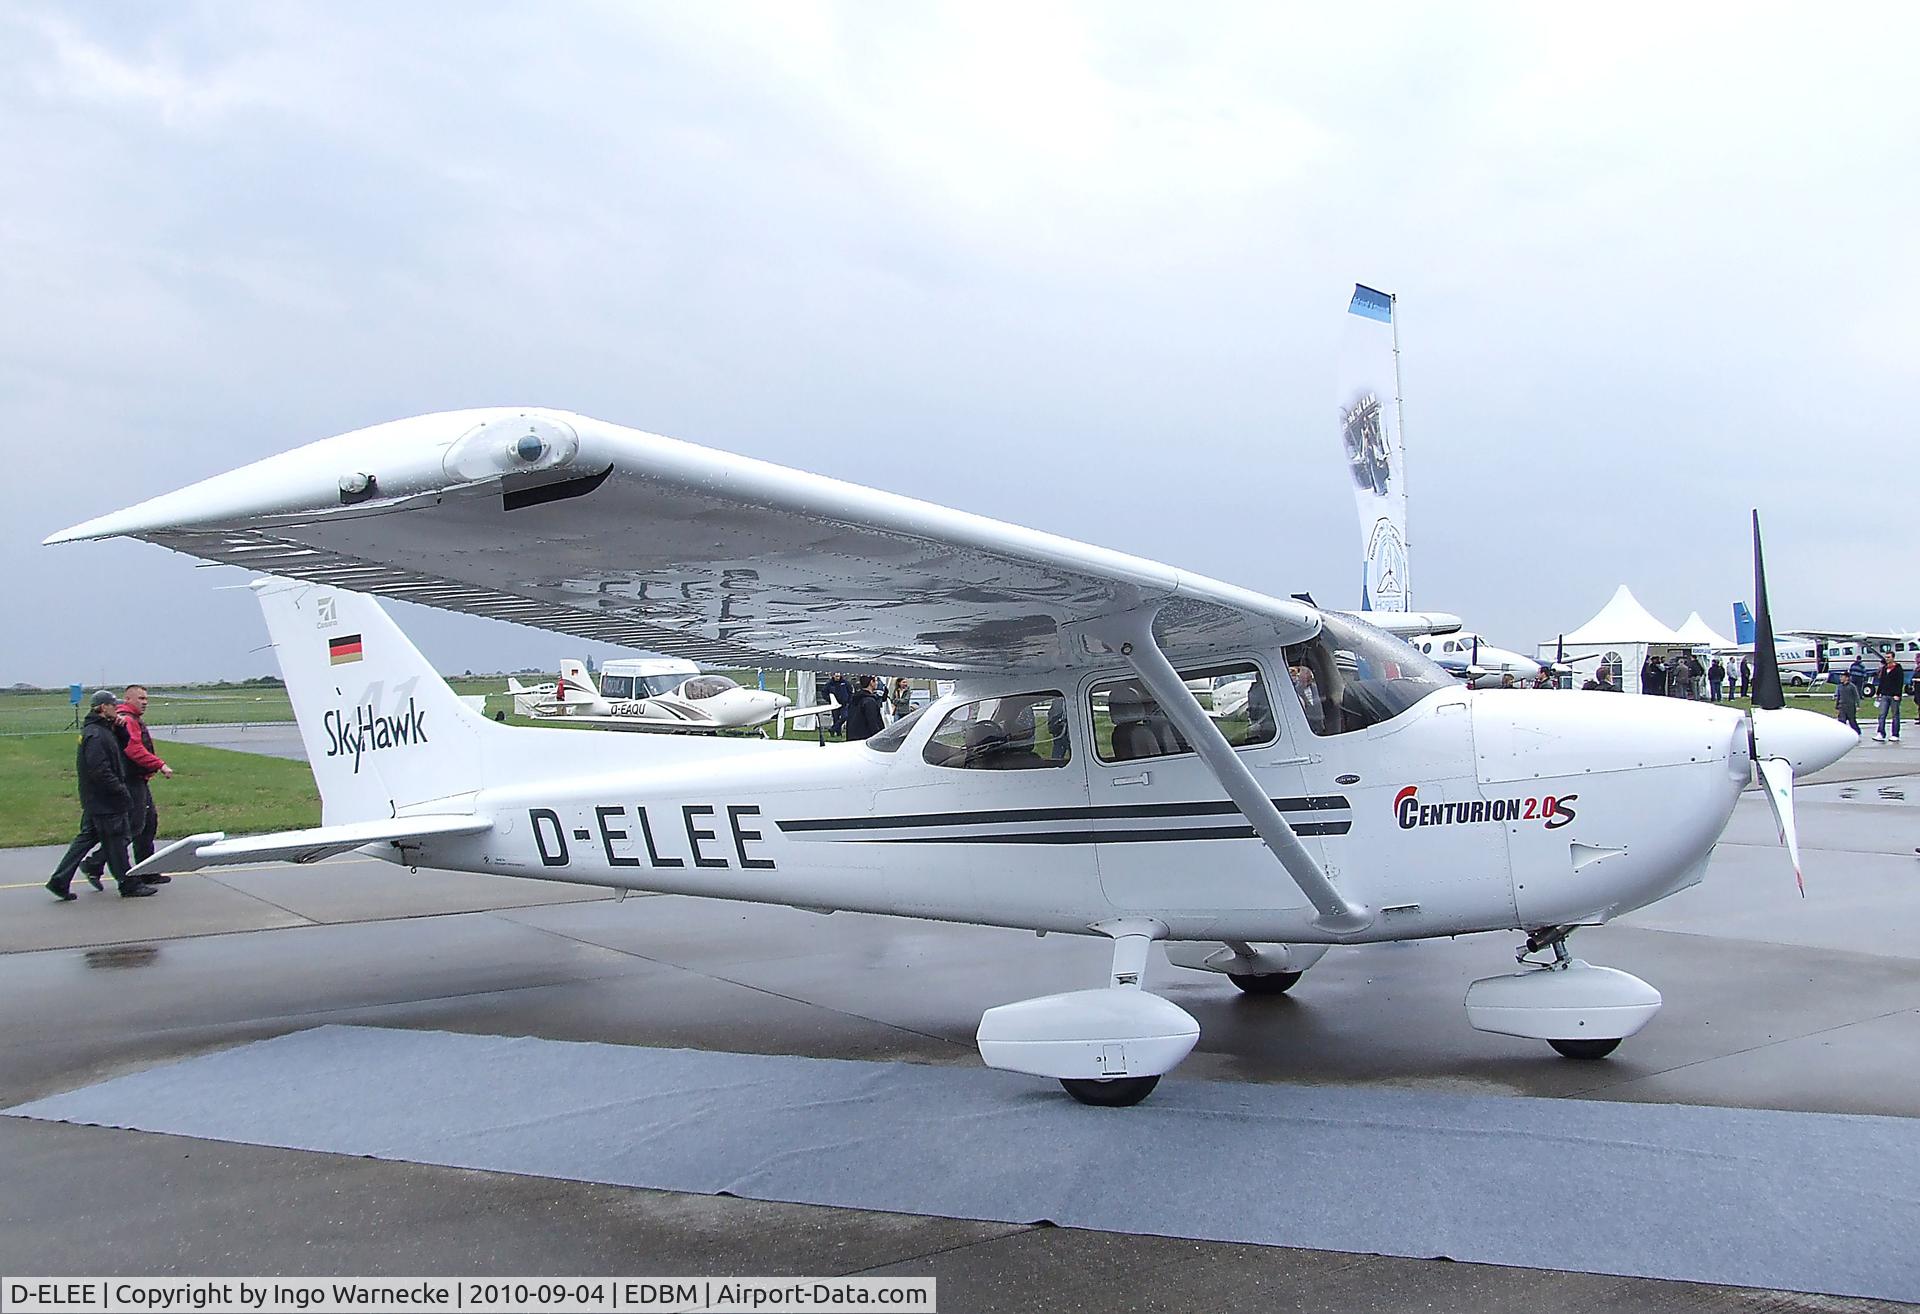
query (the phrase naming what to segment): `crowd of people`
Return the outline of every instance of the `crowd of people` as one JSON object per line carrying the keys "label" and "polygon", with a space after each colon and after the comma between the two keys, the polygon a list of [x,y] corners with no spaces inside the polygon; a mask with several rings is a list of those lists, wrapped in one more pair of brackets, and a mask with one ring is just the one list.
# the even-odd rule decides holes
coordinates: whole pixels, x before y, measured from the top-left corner
{"label": "crowd of people", "polygon": [[1650,653],[1640,672],[1642,692],[1649,695],[1718,702],[1751,696],[1753,670],[1750,658],[1742,657],[1738,667],[1731,667],[1718,656],[1704,666],[1697,654],[1682,651],[1664,660],[1656,653]]}
{"label": "crowd of people", "polygon": [[93,694],[76,750],[76,770],[82,814],[79,831],[45,886],[61,902],[75,900],[71,887],[75,874],[83,874],[95,891],[104,891],[103,874],[111,872],[121,897],[146,897],[171,880],[167,875],[132,876],[129,869],[153,854],[159,819],[150,784],[155,775],[171,778],[173,771],[157,754],[144,720],[150,697],[146,687],[129,684],[124,698],[104,689]]}

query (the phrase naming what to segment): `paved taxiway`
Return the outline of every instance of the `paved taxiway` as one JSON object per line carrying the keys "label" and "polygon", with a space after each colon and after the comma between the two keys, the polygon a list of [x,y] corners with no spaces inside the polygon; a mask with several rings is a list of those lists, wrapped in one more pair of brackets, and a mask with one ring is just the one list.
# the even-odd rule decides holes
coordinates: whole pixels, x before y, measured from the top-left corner
{"label": "paved taxiway", "polygon": [[[973,1066],[972,1029],[987,1006],[1100,981],[1107,953],[1092,940],[665,898],[612,899],[566,886],[401,869],[365,859],[184,877],[150,901],[91,894],[61,906],[39,889],[53,850],[0,852],[0,1106],[90,1083],[110,1075],[327,1021]],[[0,1272],[357,1273],[934,1273],[946,1309],[1125,1308],[1851,1308],[1865,1305],[1662,1282],[1001,1225],[604,1187],[0,1118],[0,1154],[11,1188],[0,1194]],[[1460,1002],[1468,980],[1509,968],[1512,936],[1335,950],[1288,999],[1251,1000],[1212,978],[1158,966],[1149,982],[1200,1019],[1201,1045],[1171,1080],[1337,1082],[1554,1097],[1661,1101],[1920,1117],[1920,752],[1865,745],[1799,801],[1809,898],[1800,901],[1761,798],[1744,798],[1705,886],[1574,940],[1580,955],[1642,974],[1667,996],[1661,1017],[1605,1064],[1570,1064],[1540,1045],[1471,1031]],[[1541,1198],[1579,1188],[1542,1163]]]}

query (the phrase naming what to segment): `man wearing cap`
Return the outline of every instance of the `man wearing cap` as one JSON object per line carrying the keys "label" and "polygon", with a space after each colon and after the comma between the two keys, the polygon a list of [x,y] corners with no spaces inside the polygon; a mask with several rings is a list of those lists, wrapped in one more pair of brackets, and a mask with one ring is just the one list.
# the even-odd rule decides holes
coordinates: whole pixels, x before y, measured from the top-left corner
{"label": "man wearing cap", "polygon": [[96,844],[101,845],[122,897],[141,897],[155,894],[155,887],[129,877],[128,848],[130,795],[124,749],[115,731],[119,719],[117,694],[102,689],[91,696],[89,715],[83,727],[75,757],[82,812],[81,829],[46,885],[58,900],[72,901],[71,880],[81,861]]}
{"label": "man wearing cap", "polygon": [[[151,699],[145,685],[128,685],[118,708],[119,716],[117,732],[127,761],[126,781],[132,800],[129,812],[131,859],[135,865],[153,855],[159,819],[151,791],[151,780],[156,773],[171,779],[173,771],[155,752],[153,740],[142,719]],[[95,889],[99,889],[106,860],[103,848],[90,855],[79,868]],[[163,876],[145,879],[150,884],[166,884],[171,878]]]}

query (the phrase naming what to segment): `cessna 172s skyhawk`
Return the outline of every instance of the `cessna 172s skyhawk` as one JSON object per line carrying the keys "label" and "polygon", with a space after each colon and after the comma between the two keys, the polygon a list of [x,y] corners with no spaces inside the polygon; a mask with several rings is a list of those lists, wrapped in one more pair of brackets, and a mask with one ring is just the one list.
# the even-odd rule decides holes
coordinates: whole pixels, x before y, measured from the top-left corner
{"label": "cessna 172s skyhawk", "polygon": [[[987,1064],[1059,1079],[1080,1100],[1134,1103],[1197,1042],[1195,1019],[1143,987],[1154,940],[1178,965],[1221,973],[1251,993],[1286,991],[1333,945],[1517,929],[1546,961],[1473,983],[1465,1001],[1474,1027],[1547,1041],[1570,1057],[1599,1058],[1653,1017],[1661,996],[1634,976],[1567,957],[1567,935],[1697,883],[1739,793],[1758,773],[1793,852],[1791,780],[1838,759],[1856,740],[1835,722],[1764,697],[1751,715],[1708,704],[1598,694],[1474,694],[1402,642],[1353,618],[1031,530],[561,412],[500,409],[418,416],[311,444],[64,531],[49,542],[128,535],[268,575],[255,584],[325,804],[321,828],[250,838],[194,835],[147,860],[149,872],[276,858],[305,862],[353,849],[409,864],[627,888],[1105,936],[1113,948],[1103,986],[990,1008],[976,1036]],[[731,740],[599,735],[496,725],[462,705],[368,594],[387,595],[727,666],[895,671],[956,680],[956,691],[866,742],[820,748]],[[1238,716],[1209,716],[1191,692],[1229,675],[1256,682]]]}

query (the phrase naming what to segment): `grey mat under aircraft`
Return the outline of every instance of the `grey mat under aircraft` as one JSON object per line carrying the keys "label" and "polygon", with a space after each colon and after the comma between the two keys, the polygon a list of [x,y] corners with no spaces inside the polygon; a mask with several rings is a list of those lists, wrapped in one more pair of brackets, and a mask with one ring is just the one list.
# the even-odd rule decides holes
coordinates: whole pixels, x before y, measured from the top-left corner
{"label": "grey mat under aircraft", "polygon": [[328,1025],[106,1081],[9,1110],[15,1115],[230,1141],[631,1186],[920,1214],[1408,1256],[1920,1301],[1920,1120],[1705,1107],[1168,1080],[1145,1105],[1118,1111],[1079,1106],[1046,1081],[975,1069],[678,1050]]}

